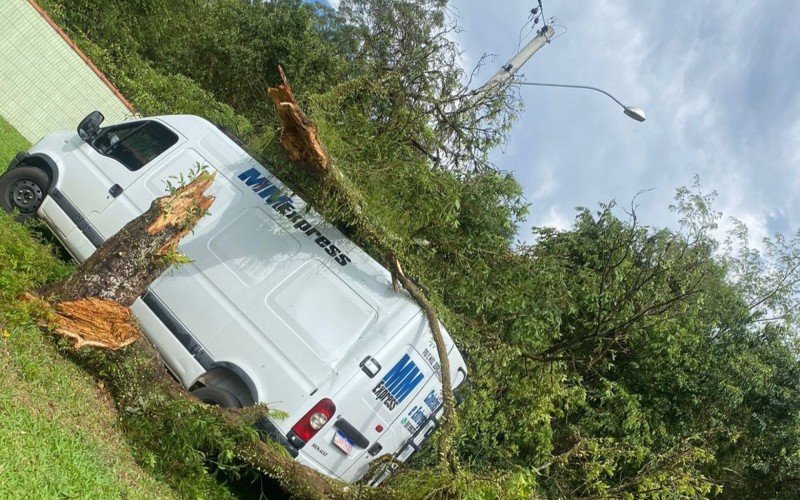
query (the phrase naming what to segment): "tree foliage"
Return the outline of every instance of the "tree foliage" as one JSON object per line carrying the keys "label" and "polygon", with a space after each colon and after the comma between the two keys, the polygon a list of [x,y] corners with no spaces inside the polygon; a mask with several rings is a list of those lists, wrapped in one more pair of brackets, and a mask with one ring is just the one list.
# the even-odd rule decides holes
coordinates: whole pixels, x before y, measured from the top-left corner
{"label": "tree foliage", "polygon": [[[463,468],[454,480],[428,470],[436,455],[424,452],[391,481],[397,490],[470,496],[653,497],[720,495],[730,497],[796,497],[800,491],[800,386],[797,335],[800,246],[797,239],[780,236],[752,245],[742,223],[722,237],[712,197],[695,186],[678,189],[672,208],[681,223],[673,229],[648,227],[630,210],[608,203],[595,210],[580,208],[570,229],[535,228],[535,242],[515,245],[514,237],[529,208],[514,177],[490,167],[485,153],[500,144],[519,105],[511,89],[476,98],[451,35],[456,28],[444,0],[343,0],[338,12],[292,0],[253,3],[234,0],[108,0],[104,2],[47,0],[43,2],[125,93],[146,113],[195,112],[246,130],[249,147],[273,161],[277,171],[333,221],[356,228],[352,221],[363,217],[386,234],[408,273],[436,304],[447,327],[468,359],[471,382],[459,411],[460,428],[455,443]],[[359,214],[286,164],[276,139],[277,122],[263,88],[277,82],[276,64],[283,64],[305,111],[317,124],[324,143],[362,202]],[[369,239],[355,231],[351,236],[369,249]]]}
{"label": "tree foliage", "polygon": [[481,94],[470,88],[481,64],[468,76],[462,68],[460,58],[461,52],[453,38],[460,30],[449,10],[446,0],[344,0],[339,6],[337,19],[344,28],[339,30],[338,39],[349,51],[348,57],[358,73],[369,75],[372,83],[380,88],[372,88],[373,97],[367,109],[371,118],[382,130],[397,136],[431,159],[433,166],[458,171],[484,170],[489,167],[488,151],[503,142],[519,104],[506,86],[488,94]]}

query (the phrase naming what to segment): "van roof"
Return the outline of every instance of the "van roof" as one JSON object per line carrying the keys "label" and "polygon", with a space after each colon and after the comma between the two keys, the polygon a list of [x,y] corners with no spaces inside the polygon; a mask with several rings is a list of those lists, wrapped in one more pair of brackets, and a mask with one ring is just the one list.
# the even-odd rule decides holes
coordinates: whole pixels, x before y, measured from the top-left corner
{"label": "van roof", "polygon": [[[408,294],[394,292],[390,272],[311,209],[302,198],[290,195],[294,209],[350,257],[347,265],[340,265],[310,242],[305,233],[297,228],[297,223],[289,223],[253,192],[252,200],[263,209],[248,209],[215,236],[207,245],[211,251],[221,253],[218,258],[241,281],[253,276],[259,263],[236,257],[235,241],[252,248],[260,234],[274,243],[273,225],[261,232],[254,228],[255,219],[267,217],[278,222],[285,233],[282,238],[286,242],[298,241],[317,250],[316,258],[299,265],[291,275],[265,292],[266,305],[284,319],[288,326],[316,352],[322,362],[335,369],[352,357],[371,347],[372,339],[363,337],[370,332],[383,332],[381,336],[398,334],[411,318],[422,313],[419,307]],[[228,181],[244,192],[254,190],[241,180],[242,171],[255,167],[269,176],[269,181],[284,190],[289,191],[267,168],[258,163],[226,133],[203,118],[190,115],[171,115],[157,118],[188,138],[202,136],[204,130],[213,129],[215,136],[223,138],[228,147],[222,148],[200,139],[198,144],[222,166],[219,170]],[[215,246],[214,239],[225,239],[225,246]],[[245,165],[242,161],[243,156],[252,160]],[[314,289],[306,288],[313,279]]]}

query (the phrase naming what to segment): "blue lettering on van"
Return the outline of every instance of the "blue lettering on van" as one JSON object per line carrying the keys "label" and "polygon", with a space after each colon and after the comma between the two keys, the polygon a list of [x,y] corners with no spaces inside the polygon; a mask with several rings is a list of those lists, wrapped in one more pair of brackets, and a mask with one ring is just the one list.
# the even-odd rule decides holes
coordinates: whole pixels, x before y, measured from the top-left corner
{"label": "blue lettering on van", "polygon": [[423,358],[429,365],[433,370],[437,377],[437,378],[441,378],[440,375],[441,369],[440,364],[438,360],[438,355],[434,357],[434,355],[429,348],[425,348],[422,353]]}
{"label": "blue lettering on van", "polygon": [[437,394],[435,389],[430,391],[430,393],[425,397],[424,402],[428,407],[432,411],[436,411],[441,404],[441,400]]}
{"label": "blue lettering on van", "polygon": [[424,375],[412,360],[408,354],[405,354],[372,390],[376,397],[376,400],[381,401],[391,411],[408,396],[420,382],[424,379]]}
{"label": "blue lettering on van", "polygon": [[252,168],[239,174],[238,178],[257,193],[272,208],[291,222],[295,228],[302,232],[309,238],[313,238],[315,243],[341,266],[345,266],[352,260],[336,246],[299,213],[292,202],[292,197],[282,193],[281,190],[260,173],[257,168]]}
{"label": "blue lettering on van", "polygon": [[413,423],[418,427],[422,426],[428,418],[424,411],[422,407],[415,406],[409,411],[408,416]]}
{"label": "blue lettering on van", "polygon": [[261,177],[257,169],[251,167],[251,169],[239,175],[239,179],[243,180],[247,186],[250,186],[253,190],[257,192],[274,185],[266,178]]}

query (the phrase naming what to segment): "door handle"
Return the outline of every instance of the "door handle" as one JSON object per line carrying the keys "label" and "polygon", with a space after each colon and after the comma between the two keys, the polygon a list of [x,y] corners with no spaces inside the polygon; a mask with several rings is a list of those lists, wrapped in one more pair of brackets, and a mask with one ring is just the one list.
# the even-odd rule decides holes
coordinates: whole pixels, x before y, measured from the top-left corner
{"label": "door handle", "polygon": [[109,190],[109,194],[111,194],[111,196],[115,198],[117,197],[123,192],[123,188],[118,184],[114,184]]}
{"label": "door handle", "polygon": [[368,356],[362,360],[359,366],[371,379],[381,370],[381,366],[372,356]]}

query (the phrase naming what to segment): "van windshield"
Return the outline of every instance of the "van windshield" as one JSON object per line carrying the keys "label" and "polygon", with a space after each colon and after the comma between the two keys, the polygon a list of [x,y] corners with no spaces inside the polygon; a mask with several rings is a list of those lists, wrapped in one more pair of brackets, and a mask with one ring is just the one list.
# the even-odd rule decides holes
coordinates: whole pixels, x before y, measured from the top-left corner
{"label": "van windshield", "polygon": [[178,138],[176,134],[160,123],[153,121],[144,121],[103,128],[91,144],[100,153],[118,161],[131,171],[136,171],[154,159],[177,142]]}

